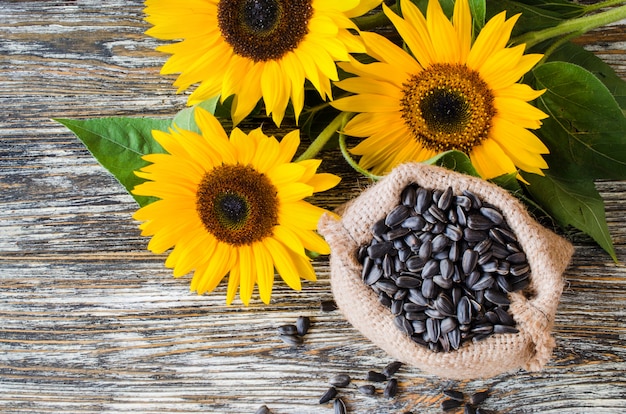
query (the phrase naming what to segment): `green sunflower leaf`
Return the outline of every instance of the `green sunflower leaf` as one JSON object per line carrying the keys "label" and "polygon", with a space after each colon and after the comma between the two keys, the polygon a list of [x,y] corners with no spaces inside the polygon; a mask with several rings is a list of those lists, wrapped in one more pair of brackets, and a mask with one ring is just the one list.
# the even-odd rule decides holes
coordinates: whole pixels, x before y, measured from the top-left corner
{"label": "green sunflower leaf", "polygon": [[605,85],[592,74],[580,66],[564,62],[550,62],[533,69],[537,89],[548,89],[537,101],[537,106],[549,115],[537,133],[551,152],[545,158],[551,169],[559,169],[559,176],[568,176],[574,178],[626,179],[626,119],[620,107]]}
{"label": "green sunflower leaf", "polygon": [[595,75],[608,89],[618,103],[622,110],[626,110],[626,81],[616,74],[613,68],[593,53],[574,43],[569,42],[562,45],[549,55],[547,61],[561,61],[576,64],[584,68]]}
{"label": "green sunflower leaf", "polygon": [[424,161],[425,164],[436,165],[455,171],[476,177],[480,177],[479,173],[476,170],[468,156],[461,151],[451,150],[439,154],[428,160]]}
{"label": "green sunflower leaf", "polygon": [[[144,181],[133,173],[148,164],[142,158],[145,154],[165,152],[152,136],[152,130],[166,131],[171,124],[170,119],[109,117],[84,120],[64,119],[53,119],[73,132],[87,148],[97,161],[110,172],[125,188],[130,193],[133,188]],[[140,196],[131,194],[140,206],[144,206],[156,200],[156,198]]]}
{"label": "green sunflower leaf", "polygon": [[594,184],[592,179],[574,179],[558,177],[547,171],[544,177],[533,174],[522,174],[529,184],[526,189],[541,206],[563,227],[572,226],[582,231],[593,238],[613,259],[617,260],[612,241],[606,221],[604,203]]}
{"label": "green sunflower leaf", "polygon": [[177,113],[172,121],[172,124],[181,129],[200,133],[200,130],[195,121],[194,116],[194,112],[197,107],[200,107],[215,115],[219,100],[219,96],[206,100],[198,104],[183,109]]}
{"label": "green sunflower leaf", "polygon": [[513,37],[529,32],[555,26],[564,20],[579,16],[585,11],[582,6],[567,0],[552,0],[547,2],[539,0],[518,1],[506,0],[486,2],[487,8],[487,17],[490,18],[501,12],[506,11],[508,17],[522,13],[512,32]]}
{"label": "green sunflower leaf", "polygon": [[486,0],[469,0],[469,4],[471,12],[473,23],[473,30],[474,36],[475,38],[485,24],[486,16]]}

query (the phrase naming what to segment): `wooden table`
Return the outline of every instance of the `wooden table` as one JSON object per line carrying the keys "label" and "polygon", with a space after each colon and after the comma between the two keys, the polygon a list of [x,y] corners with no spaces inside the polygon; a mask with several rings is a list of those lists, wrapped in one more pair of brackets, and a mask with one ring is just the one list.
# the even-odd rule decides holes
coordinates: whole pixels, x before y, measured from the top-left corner
{"label": "wooden table", "polygon": [[[601,182],[597,184],[606,202],[608,221],[620,263],[616,264],[588,238],[574,233],[575,255],[566,273],[567,284],[558,312],[555,330],[557,345],[552,362],[539,373],[517,372],[482,381],[445,381],[405,366],[397,373],[400,391],[396,398],[373,397],[361,396],[353,385],[363,385],[367,370],[379,370],[393,360],[354,330],[338,312],[321,312],[320,301],[331,299],[327,258],[315,260],[319,282],[306,284],[299,294],[278,283],[270,306],[256,301],[249,307],[225,306],[225,286],[204,297],[189,292],[187,278],[175,280],[163,265],[164,257],[150,254],[131,216],[137,205],[68,130],[49,119],[55,117],[140,116],[170,116],[184,106],[185,97],[175,95],[170,79],[158,75],[165,56],[153,51],[158,42],[144,35],[143,4],[137,0],[0,1],[0,412],[130,412],[163,413],[184,412],[253,413],[264,403],[276,413],[332,413],[332,406],[317,404],[332,375],[346,373],[355,378],[351,387],[340,391],[351,413],[439,413],[443,388],[456,387],[467,392],[489,388],[493,394],[484,405],[500,412],[609,413],[626,412],[626,273],[625,182]],[[612,65],[622,77],[626,77],[626,26],[623,22],[582,37],[581,41]],[[323,167],[345,177],[341,185],[319,202],[332,209],[357,194],[366,183],[332,159]],[[299,315],[310,316],[313,325],[302,346],[294,348],[282,343],[276,335],[277,326],[294,322]]]}

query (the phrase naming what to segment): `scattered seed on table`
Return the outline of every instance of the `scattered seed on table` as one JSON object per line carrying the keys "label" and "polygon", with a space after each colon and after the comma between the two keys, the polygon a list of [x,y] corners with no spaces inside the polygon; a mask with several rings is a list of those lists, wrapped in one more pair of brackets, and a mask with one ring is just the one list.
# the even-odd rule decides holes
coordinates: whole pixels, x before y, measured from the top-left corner
{"label": "scattered seed on table", "polygon": [[452,389],[448,389],[443,391],[443,394],[452,399],[459,401],[464,401],[464,394],[461,392],[457,390]]}
{"label": "scattered seed on table", "polygon": [[388,380],[387,384],[384,389],[384,396],[387,398],[392,398],[397,394],[398,388],[397,379],[393,378],[389,380]]}
{"label": "scattered seed on table", "polygon": [[336,398],[333,404],[334,408],[334,414],[346,414],[347,412],[345,404],[341,398]]}
{"label": "scattered seed on table", "polygon": [[358,387],[357,390],[361,393],[365,395],[375,395],[376,391],[376,390],[375,386],[368,384],[367,385],[363,385]]}
{"label": "scattered seed on table", "polygon": [[271,414],[271,410],[265,405],[261,405],[255,412],[255,414]]}
{"label": "scattered seed on table", "polygon": [[387,376],[381,373],[374,371],[369,370],[367,374],[366,379],[366,380],[374,382],[383,382],[387,380]]}
{"label": "scattered seed on table", "polygon": [[338,374],[334,376],[329,380],[330,384],[336,387],[346,387],[350,384],[351,378],[348,374]]}
{"label": "scattered seed on table", "polygon": [[450,411],[455,409],[461,406],[461,402],[457,400],[453,399],[446,399],[441,402],[441,409],[444,411]]}
{"label": "scattered seed on table", "polygon": [[489,391],[480,391],[482,392],[477,392],[473,394],[469,397],[469,403],[472,405],[476,406],[484,402],[489,395]]}
{"label": "scattered seed on table", "polygon": [[336,388],[331,386],[324,394],[320,397],[319,404],[323,404],[331,400],[336,397],[337,393],[337,392]]}
{"label": "scattered seed on table", "polygon": [[468,404],[467,403],[464,407],[464,409],[463,414],[476,414],[476,410],[472,405]]}
{"label": "scattered seed on table", "polygon": [[310,322],[310,318],[306,316],[299,316],[296,321],[296,325],[297,333],[298,335],[303,336],[307,333],[309,329],[311,324]]}
{"label": "scattered seed on table", "polygon": [[381,372],[384,375],[388,378],[392,377],[402,366],[402,362],[398,361],[394,361],[386,365]]}
{"label": "scattered seed on table", "polygon": [[286,324],[278,327],[278,333],[282,335],[296,335],[297,333],[297,329],[296,325],[290,324]]}
{"label": "scattered seed on table", "polygon": [[336,310],[337,306],[334,300],[325,300],[320,302],[320,310],[323,312],[331,312]]}
{"label": "scattered seed on table", "polygon": [[298,346],[303,344],[303,338],[299,336],[295,335],[280,334],[279,337],[284,343],[293,346]]}

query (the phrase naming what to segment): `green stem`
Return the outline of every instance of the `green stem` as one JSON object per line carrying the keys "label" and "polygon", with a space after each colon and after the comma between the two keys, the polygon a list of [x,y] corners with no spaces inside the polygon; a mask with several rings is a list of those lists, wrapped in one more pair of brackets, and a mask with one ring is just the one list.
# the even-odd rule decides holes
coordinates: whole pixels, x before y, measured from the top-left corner
{"label": "green stem", "polygon": [[[379,11],[379,12],[358,17],[353,19],[354,23],[358,26],[360,30],[364,31],[368,31],[381,26],[389,25],[390,21],[384,13],[383,11]],[[393,5],[389,7],[394,13],[398,14],[399,10],[398,2]]]}
{"label": "green stem", "polygon": [[570,34],[559,39],[553,43],[543,52],[543,56],[541,60],[537,63],[535,67],[536,67],[546,62],[552,53],[564,44],[577,37],[583,33],[575,32]]}
{"label": "green stem", "polygon": [[596,28],[601,27],[607,24],[626,18],[626,6],[621,6],[602,12],[565,21],[555,26],[534,32],[530,32],[513,39],[514,44],[526,44],[527,49],[546,40],[559,36],[574,33],[584,33]]}
{"label": "green stem", "polygon": [[626,0],[608,0],[606,1],[597,3],[584,6],[584,13],[586,14],[590,12],[595,11],[600,9],[614,6],[626,3]]}
{"label": "green stem", "polygon": [[[345,135],[340,131],[339,138],[339,146],[342,154],[347,163],[357,172],[374,181],[377,181],[383,177],[381,176],[375,175],[364,169],[360,167],[356,161],[351,157],[346,146]],[[343,127],[344,123],[342,126],[342,131]]]}
{"label": "green stem", "polygon": [[332,137],[336,133],[337,133],[342,125],[342,121],[345,114],[341,113],[331,121],[320,133],[309,146],[296,160],[296,162],[305,160],[310,159],[316,156],[323,148],[326,144]]}

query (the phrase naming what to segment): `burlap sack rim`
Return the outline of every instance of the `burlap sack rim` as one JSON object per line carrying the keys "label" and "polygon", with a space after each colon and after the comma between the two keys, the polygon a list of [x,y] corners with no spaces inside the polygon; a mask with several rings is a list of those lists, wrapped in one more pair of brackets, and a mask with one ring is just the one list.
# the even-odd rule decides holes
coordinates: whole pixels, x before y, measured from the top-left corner
{"label": "burlap sack rim", "polygon": [[[573,249],[570,243],[538,224],[530,217],[521,203],[501,188],[476,178],[453,172],[443,168],[416,163],[409,163],[398,167],[376,184],[363,191],[361,195],[342,206],[340,212],[343,216],[339,222],[328,214],[320,219],[319,230],[326,238],[331,248],[331,284],[335,298],[346,319],[372,341],[399,360],[440,376],[457,379],[487,377],[515,369],[538,370],[548,361],[554,345],[551,330],[563,285],[562,274],[569,262]],[[532,270],[531,287],[538,294],[529,301],[520,293],[511,294],[511,306],[520,334],[495,335],[477,343],[466,343],[459,350],[446,353],[434,353],[414,343],[396,328],[390,310],[382,306],[371,289],[365,289],[360,277],[361,267],[355,259],[356,248],[371,239],[370,226],[362,223],[372,223],[386,215],[398,203],[398,199],[386,202],[377,193],[384,190],[398,194],[411,181],[430,189],[451,186],[457,194],[466,188],[500,208],[510,226],[520,237],[520,244],[526,253]],[[360,203],[366,203],[369,207],[365,218],[359,208]],[[369,327],[359,316],[368,315]],[[362,303],[355,304],[353,298],[356,294]],[[508,359],[499,354],[505,348]],[[550,251],[552,255],[542,255],[540,251]],[[543,288],[537,288],[540,280]]]}

